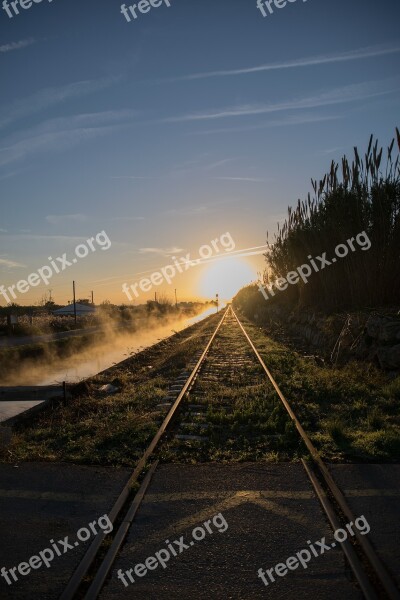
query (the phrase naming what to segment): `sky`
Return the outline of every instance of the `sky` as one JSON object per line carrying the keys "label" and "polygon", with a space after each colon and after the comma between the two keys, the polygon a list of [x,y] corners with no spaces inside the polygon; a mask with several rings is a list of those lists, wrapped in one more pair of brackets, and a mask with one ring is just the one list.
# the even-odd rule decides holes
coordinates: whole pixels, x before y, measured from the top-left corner
{"label": "sky", "polygon": [[[7,297],[18,304],[33,304],[51,296],[60,305],[71,299],[72,280],[76,281],[78,298],[87,298],[93,290],[96,304],[107,299],[114,303],[141,304],[158,293],[173,298],[176,289],[179,300],[209,299],[217,293],[226,298],[263,270],[267,231],[270,242],[289,205],[311,192],[310,178],[321,178],[332,161],[351,154],[354,146],[364,149],[372,132],[385,147],[399,125],[400,3],[396,0],[292,0],[280,9],[272,4],[273,14],[263,4],[264,17],[255,0],[171,0],[149,10],[127,21],[117,0],[38,0],[28,8],[0,10],[0,286],[15,286]],[[175,263],[175,275],[164,268]],[[8,304],[3,293],[0,305]]]}

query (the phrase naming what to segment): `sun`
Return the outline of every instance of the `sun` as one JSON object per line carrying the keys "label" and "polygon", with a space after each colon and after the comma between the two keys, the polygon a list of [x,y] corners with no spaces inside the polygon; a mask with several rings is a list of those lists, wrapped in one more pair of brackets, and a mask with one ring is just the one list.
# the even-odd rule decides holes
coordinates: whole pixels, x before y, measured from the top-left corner
{"label": "sun", "polygon": [[221,300],[229,300],[244,286],[254,281],[257,277],[256,271],[245,260],[235,257],[224,257],[213,262],[207,265],[200,278],[199,285],[199,290],[202,296],[212,298],[218,293]]}

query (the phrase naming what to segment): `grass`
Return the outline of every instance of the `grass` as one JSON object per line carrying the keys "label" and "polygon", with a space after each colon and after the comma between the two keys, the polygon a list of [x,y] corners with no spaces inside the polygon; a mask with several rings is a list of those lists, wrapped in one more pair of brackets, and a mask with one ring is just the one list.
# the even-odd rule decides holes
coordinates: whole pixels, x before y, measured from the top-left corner
{"label": "grass", "polygon": [[[190,442],[183,447],[173,442],[163,453],[163,459],[189,463],[212,461],[217,462],[269,461],[271,456],[276,460],[285,461],[299,458],[304,455],[304,449],[282,405],[272,392],[266,389],[265,384],[235,390],[229,394],[228,389],[218,384],[218,390],[209,389],[204,400],[209,406],[205,421],[210,425],[205,434],[208,438],[208,443]],[[223,402],[231,405],[232,409],[228,411],[218,405]],[[193,428],[192,434],[203,433]]]}
{"label": "grass", "polygon": [[[203,348],[217,322],[217,317],[212,317],[142,352],[75,388],[73,397],[67,406],[58,405],[33,418],[31,422],[16,429],[10,447],[3,451],[2,460],[12,462],[27,460],[62,461],[90,464],[133,466],[154,435],[164,415],[157,407],[170,385],[195,354]],[[400,377],[389,382],[384,374],[371,365],[353,362],[341,368],[321,367],[268,337],[261,329],[243,319],[246,329],[310,437],[324,458],[333,461],[391,462],[400,460]],[[263,379],[259,367],[254,363],[244,370],[235,366],[233,383],[210,377],[206,380],[199,378],[198,390],[204,392],[203,400],[207,405],[208,443],[192,442],[187,445],[187,451],[177,453],[173,441],[162,447],[163,458],[188,462],[207,461],[240,461],[255,460],[268,461],[297,460],[306,454],[304,447],[284,408],[269,382]],[[227,330],[225,340],[238,354],[245,346],[245,341]],[[99,392],[99,386],[109,382],[119,388],[119,393],[106,397]],[[201,432],[195,420],[191,432],[196,434]],[[215,350],[219,352],[222,338],[217,338]],[[198,404],[194,396],[190,401]]]}
{"label": "grass", "polygon": [[331,460],[398,461],[400,457],[400,376],[388,383],[387,376],[373,365],[352,361],[342,368],[320,367],[284,346],[266,337],[259,329],[246,320],[246,327],[257,348],[310,437],[326,458]]}
{"label": "grass", "polygon": [[[305,450],[282,404],[271,386],[267,382],[263,373],[244,337],[239,329],[223,325],[209,355],[211,370],[207,373],[207,364],[200,374],[197,384],[193,391],[189,403],[204,406],[207,410],[205,418],[181,415],[180,423],[195,422],[190,428],[185,425],[181,433],[207,436],[208,442],[171,440],[163,447],[163,459],[189,463],[209,461],[222,462],[296,460],[305,455]],[[230,366],[217,371],[213,370],[213,357],[222,364],[232,356],[242,360],[246,357],[250,360],[246,365],[236,365],[234,358]],[[203,422],[209,426],[204,431],[198,426]]]}
{"label": "grass", "polygon": [[[162,419],[157,405],[166,393],[170,382],[177,376],[189,357],[204,345],[204,335],[209,336],[216,319],[212,317],[206,321],[194,326],[144,351],[86,382],[77,385],[73,391],[73,397],[66,406],[59,404],[35,417],[27,424],[21,424],[15,430],[10,446],[2,451],[1,460],[9,462],[28,460],[65,461],[77,463],[111,465],[134,465],[154,435]],[[119,389],[118,393],[106,396],[98,391],[101,385],[111,383]]]}

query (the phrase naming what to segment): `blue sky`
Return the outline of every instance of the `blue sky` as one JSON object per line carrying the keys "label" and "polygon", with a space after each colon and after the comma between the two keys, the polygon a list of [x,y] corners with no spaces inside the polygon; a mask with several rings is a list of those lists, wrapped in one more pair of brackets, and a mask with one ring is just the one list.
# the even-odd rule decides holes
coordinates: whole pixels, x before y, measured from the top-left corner
{"label": "blue sky", "polygon": [[[310,191],[310,178],[322,176],[332,160],[351,153],[354,145],[364,148],[372,132],[386,145],[399,123],[400,5],[398,0],[310,0],[293,2],[264,19],[253,0],[173,0],[128,23],[120,12],[120,2],[113,0],[44,0],[12,18],[0,10],[1,111],[0,116],[0,284],[11,285],[49,262],[46,258],[73,252],[74,247],[104,229],[113,244],[107,252],[95,252],[52,279],[51,285],[36,287],[16,300],[21,304],[35,302],[51,287],[56,301],[64,304],[70,297],[70,282],[76,278],[82,297],[94,288],[97,300],[127,301],[121,290],[121,282],[138,280],[136,273],[156,270],[170,261],[170,255],[190,252],[196,256],[199,247],[227,231],[233,236],[237,249],[262,246],[288,207]],[[185,298],[200,297],[200,266],[175,282]],[[262,255],[246,258],[254,271],[263,267]]]}

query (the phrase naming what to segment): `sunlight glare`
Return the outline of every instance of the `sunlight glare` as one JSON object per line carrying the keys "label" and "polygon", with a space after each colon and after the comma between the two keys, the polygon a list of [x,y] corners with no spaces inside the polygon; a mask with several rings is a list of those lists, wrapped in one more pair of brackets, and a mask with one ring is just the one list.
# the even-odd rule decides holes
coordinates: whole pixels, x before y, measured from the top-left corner
{"label": "sunlight glare", "polygon": [[257,279],[257,275],[256,270],[243,259],[235,257],[228,257],[216,261],[207,266],[199,281],[200,293],[205,297],[210,298],[214,298],[217,292],[221,300],[229,300],[244,286]]}

